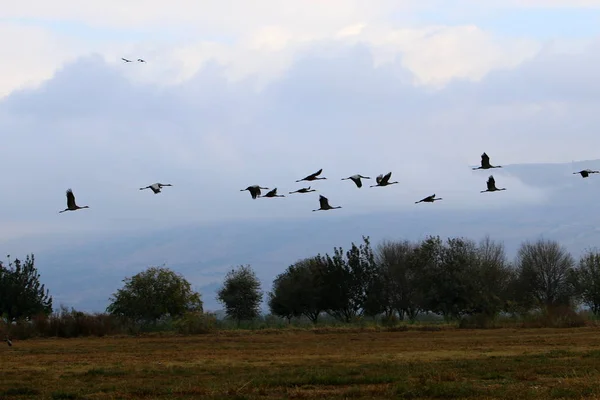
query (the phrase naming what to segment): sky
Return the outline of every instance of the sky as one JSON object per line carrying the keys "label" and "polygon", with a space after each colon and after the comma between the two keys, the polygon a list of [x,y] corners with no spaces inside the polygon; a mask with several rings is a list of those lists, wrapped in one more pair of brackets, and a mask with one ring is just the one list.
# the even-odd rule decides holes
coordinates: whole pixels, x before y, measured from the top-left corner
{"label": "sky", "polygon": [[[0,241],[41,234],[57,235],[119,230],[145,230],[182,224],[250,219],[335,218],[336,213],[350,214],[415,207],[414,202],[434,192],[445,200],[435,205],[450,208],[493,207],[506,202],[533,203],[542,201],[545,193],[510,176],[510,164],[567,162],[598,159],[599,129],[600,0],[485,0],[298,0],[160,1],[154,0],[106,1],[32,0],[3,5],[0,23],[0,163],[4,191],[0,197]],[[252,200],[243,188],[257,183],[285,194],[305,186],[294,181],[322,168],[326,180],[311,183],[318,192],[281,198]],[[510,188],[505,193],[481,198],[488,172],[471,170],[485,150],[494,163],[509,167],[494,172],[498,186]],[[384,188],[370,188],[373,178],[360,190],[340,179],[357,173],[373,177],[391,171],[399,184]],[[89,209],[58,214],[66,205],[65,190],[72,187],[79,205],[90,205]],[[338,211],[311,213],[318,205],[318,194],[326,195]],[[173,183],[159,195],[137,189],[155,182]],[[145,59],[147,63],[123,63],[120,58]]]}

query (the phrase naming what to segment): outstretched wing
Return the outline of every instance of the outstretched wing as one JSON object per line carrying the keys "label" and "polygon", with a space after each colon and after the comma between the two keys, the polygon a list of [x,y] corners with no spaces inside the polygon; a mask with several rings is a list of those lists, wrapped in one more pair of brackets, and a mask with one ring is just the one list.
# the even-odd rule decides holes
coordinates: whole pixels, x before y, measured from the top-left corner
{"label": "outstretched wing", "polygon": [[387,183],[391,177],[392,173],[393,172],[388,172],[384,177],[383,175],[382,182],[383,183]]}
{"label": "outstretched wing", "polygon": [[383,174],[381,174],[376,177],[376,182],[377,184],[381,184],[383,178]]}
{"label": "outstretched wing", "polygon": [[361,188],[362,186],[362,182],[360,178],[361,177],[357,177],[353,176],[352,178],[351,176],[352,181],[355,183],[358,188]]}
{"label": "outstretched wing", "polygon": [[312,178],[316,177],[322,173],[322,169],[320,169],[320,170],[308,176],[307,178]]}
{"label": "outstretched wing", "polygon": [[490,159],[488,155],[484,152],[481,156],[481,165],[482,167],[486,167],[490,165]]}
{"label": "outstretched wing", "polygon": [[67,203],[67,208],[71,209],[76,207],[75,197],[71,189],[69,189],[66,191]]}
{"label": "outstretched wing", "polygon": [[277,189],[278,188],[276,188],[272,190],[267,193],[264,197],[268,197],[276,195]]}
{"label": "outstretched wing", "polygon": [[320,195],[319,199],[320,207],[323,208],[327,208],[328,206],[328,199],[325,197],[321,195]]}
{"label": "outstretched wing", "polygon": [[495,181],[494,177],[490,175],[487,182],[487,186],[489,190],[491,190],[495,188]]}

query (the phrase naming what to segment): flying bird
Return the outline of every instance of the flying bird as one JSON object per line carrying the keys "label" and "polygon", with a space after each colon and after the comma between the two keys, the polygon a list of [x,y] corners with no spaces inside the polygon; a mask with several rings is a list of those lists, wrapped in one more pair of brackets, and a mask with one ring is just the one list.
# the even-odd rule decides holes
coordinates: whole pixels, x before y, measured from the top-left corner
{"label": "flying bird", "polygon": [[121,58],[124,62],[129,63],[127,62],[131,62],[133,61],[125,58]]}
{"label": "flying bird", "polygon": [[328,179],[324,177],[318,177],[322,172],[324,170],[320,169],[320,170],[310,175],[309,175],[302,179],[298,180],[296,180],[296,182],[307,181],[312,181],[317,180]]}
{"label": "flying bird", "polygon": [[142,59],[137,59],[138,62],[142,62],[145,63],[146,61]]}
{"label": "flying bird", "polygon": [[139,188],[139,190],[150,189],[156,194],[161,193],[161,189],[166,186],[174,186],[171,184],[165,184],[159,183],[155,183],[151,185],[146,187]]}
{"label": "flying bird", "polygon": [[80,209],[89,208],[89,206],[81,206],[81,207],[76,205],[75,197],[71,189],[66,190],[67,204],[67,208],[64,210],[58,212],[62,213],[66,211],[74,211]]}
{"label": "flying bird", "polygon": [[327,210],[342,208],[343,207],[339,206],[334,207],[330,206],[327,198],[321,195],[319,197],[320,208],[312,211]]}
{"label": "flying bird", "polygon": [[254,185],[250,186],[245,189],[239,190],[242,191],[248,190],[250,193],[252,197],[252,199],[255,199],[261,195],[261,189],[267,190],[270,189],[265,187],[261,187],[258,185]]}
{"label": "flying bird", "polygon": [[291,192],[289,192],[289,194],[298,193],[305,193],[312,192],[316,191],[309,186],[310,187],[305,188],[302,188],[298,190]]}
{"label": "flying bird", "polygon": [[442,198],[435,198],[436,195],[434,194],[429,196],[428,196],[419,201],[415,202],[415,204],[421,203],[422,202],[426,202],[433,203],[433,202],[438,200],[442,200]]}
{"label": "flying bird", "polygon": [[490,175],[487,181],[487,190],[481,191],[479,192],[483,193],[486,192],[490,192],[506,190],[506,188],[497,188],[495,184],[495,180],[493,176],[491,175]]}
{"label": "flying bird", "polygon": [[360,188],[362,187],[362,183],[361,178],[364,179],[371,179],[370,177],[366,177],[359,174],[355,174],[357,175],[353,175],[347,178],[343,178],[340,180],[351,180],[355,183],[358,188]]}
{"label": "flying bird", "polygon": [[283,195],[277,195],[277,188],[274,188],[274,189],[270,191],[262,197],[271,197],[269,198],[276,197],[286,197]]}
{"label": "flying bird", "polygon": [[480,167],[472,168],[474,170],[483,169],[498,168],[502,168],[502,166],[492,166],[490,163],[490,159],[488,155],[484,152],[481,156],[481,165]]}
{"label": "flying bird", "polygon": [[12,346],[12,342],[8,337],[7,335],[5,339],[5,340],[7,343],[7,344],[9,347]]}
{"label": "flying bird", "polygon": [[384,177],[383,173],[376,177],[376,181],[377,183],[376,185],[372,185],[369,187],[381,186],[385,186],[400,183],[396,181],[394,182],[389,182],[390,177],[391,179],[392,172],[388,172]]}
{"label": "flying bird", "polygon": [[588,174],[599,173],[600,171],[594,171],[589,169],[585,169],[578,172],[574,172],[573,174],[579,174],[583,177],[581,178],[586,178],[590,175]]}

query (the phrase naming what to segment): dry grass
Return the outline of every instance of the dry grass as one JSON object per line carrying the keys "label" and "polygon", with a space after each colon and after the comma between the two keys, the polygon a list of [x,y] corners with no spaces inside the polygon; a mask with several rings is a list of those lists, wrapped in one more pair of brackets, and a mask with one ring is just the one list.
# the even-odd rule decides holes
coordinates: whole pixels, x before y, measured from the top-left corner
{"label": "dry grass", "polygon": [[0,399],[181,399],[185,398],[224,399],[287,398],[308,399],[459,398],[505,399],[538,398],[600,398],[600,344],[598,328],[587,327],[574,329],[521,329],[417,331],[391,332],[364,330],[333,330],[309,331],[275,330],[263,332],[240,331],[194,336],[52,339],[15,341],[13,347],[0,347]]}

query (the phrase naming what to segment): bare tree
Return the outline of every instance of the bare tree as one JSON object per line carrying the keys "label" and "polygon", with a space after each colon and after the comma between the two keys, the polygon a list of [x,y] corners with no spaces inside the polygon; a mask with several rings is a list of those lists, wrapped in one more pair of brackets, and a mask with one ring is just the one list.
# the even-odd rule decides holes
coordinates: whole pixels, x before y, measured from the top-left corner
{"label": "bare tree", "polygon": [[574,278],[578,293],[583,301],[583,304],[587,305],[590,308],[594,315],[600,315],[600,251],[597,249],[593,249],[587,251],[580,259],[578,268],[574,272]]}
{"label": "bare tree", "polygon": [[376,259],[382,281],[382,303],[384,312],[389,316],[392,312],[397,312],[400,319],[404,319],[404,315],[413,321],[420,311],[420,292],[416,280],[418,276],[416,269],[415,257],[414,257],[417,245],[406,240],[401,242],[384,241],[378,245],[376,252]]}
{"label": "bare tree", "polygon": [[534,305],[547,310],[555,306],[564,305],[569,305],[574,294],[574,288],[570,279],[575,263],[570,253],[556,241],[546,240],[541,239],[534,243],[528,242],[523,243],[518,252],[516,263],[516,267],[520,283],[520,287],[525,297],[533,301]]}

